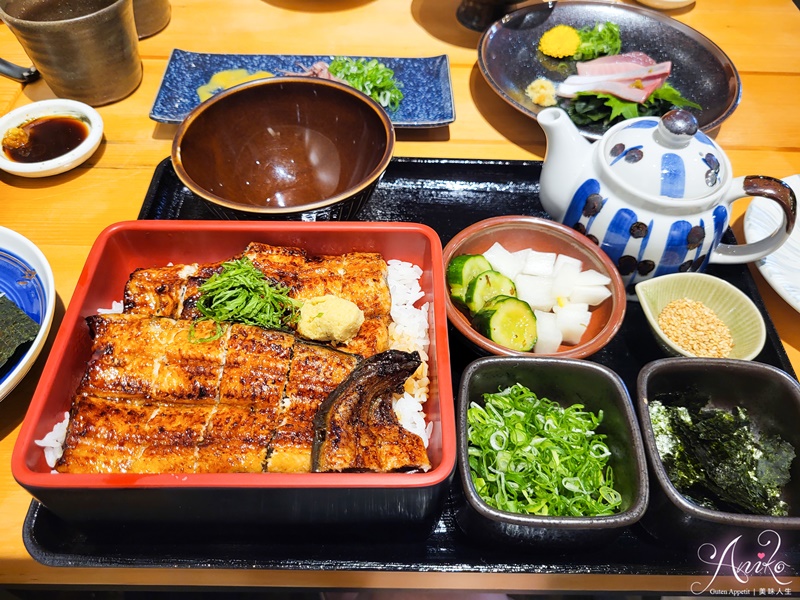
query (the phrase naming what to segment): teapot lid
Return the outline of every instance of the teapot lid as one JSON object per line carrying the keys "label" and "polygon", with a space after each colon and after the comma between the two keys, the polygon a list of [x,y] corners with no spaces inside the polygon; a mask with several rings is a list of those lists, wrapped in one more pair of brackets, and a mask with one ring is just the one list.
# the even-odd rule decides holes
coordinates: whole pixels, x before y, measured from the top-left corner
{"label": "teapot lid", "polygon": [[726,171],[727,162],[720,147],[709,137],[699,130],[697,119],[688,110],[676,109],[667,113],[662,117],[645,117],[623,122],[608,132],[603,142],[603,158],[607,163],[612,173],[640,192],[667,199],[699,199],[714,193],[723,186],[729,175]]}

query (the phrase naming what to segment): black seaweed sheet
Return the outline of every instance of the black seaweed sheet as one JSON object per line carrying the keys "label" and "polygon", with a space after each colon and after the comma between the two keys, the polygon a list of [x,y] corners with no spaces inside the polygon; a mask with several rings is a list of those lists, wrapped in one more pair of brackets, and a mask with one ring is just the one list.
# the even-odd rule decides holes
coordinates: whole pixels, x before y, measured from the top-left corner
{"label": "black seaweed sheet", "polygon": [[[35,560],[50,566],[102,567],[162,567],[259,569],[424,571],[429,572],[679,575],[704,573],[693,551],[674,548],[655,540],[636,524],[624,532],[615,542],[603,548],[556,553],[501,546],[488,546],[463,536],[454,519],[455,496],[460,485],[456,475],[452,493],[432,534],[426,540],[405,542],[387,536],[386,541],[339,541],[311,533],[289,537],[283,532],[225,527],[171,528],[121,524],[96,529],[63,522],[33,500],[22,529],[26,547]],[[358,215],[358,220],[421,222],[437,230],[444,244],[462,228],[478,220],[502,214],[523,214],[546,217],[538,198],[541,162],[394,158],[376,191]],[[644,364],[663,356],[655,346],[638,303],[629,301],[625,321],[618,335],[591,360],[612,368],[621,376],[631,393],[635,393],[637,373]],[[158,166],[138,218],[143,219],[250,219],[247,215],[214,212],[181,184],[167,158]],[[747,267],[712,265],[708,271],[736,285],[753,299],[767,321],[767,342],[757,360],[795,374]],[[450,344],[454,390],[466,365],[477,357],[451,326]],[[800,564],[800,549],[785,547],[784,561],[791,565]],[[726,242],[736,242],[729,230]]]}

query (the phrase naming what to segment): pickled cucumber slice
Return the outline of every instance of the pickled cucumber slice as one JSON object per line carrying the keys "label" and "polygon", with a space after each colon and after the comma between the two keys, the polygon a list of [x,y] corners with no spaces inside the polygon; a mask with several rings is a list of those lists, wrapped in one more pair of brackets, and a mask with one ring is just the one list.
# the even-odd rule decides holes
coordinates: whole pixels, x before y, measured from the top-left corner
{"label": "pickled cucumber slice", "polygon": [[450,262],[447,268],[446,277],[450,293],[452,299],[461,303],[465,303],[465,296],[467,287],[472,280],[479,274],[492,269],[491,263],[481,255],[475,255],[465,254],[454,257]]}
{"label": "pickled cucumber slice", "polygon": [[488,300],[500,295],[516,296],[516,287],[513,281],[504,275],[494,270],[490,270],[480,273],[472,279],[467,287],[465,295],[465,303],[473,315],[480,311]]}
{"label": "pickled cucumber slice", "polygon": [[515,297],[504,295],[500,295],[488,301],[484,307],[473,317],[473,326],[480,333],[503,347],[522,352],[527,352],[532,350],[537,341],[537,321],[533,311],[527,303]]}

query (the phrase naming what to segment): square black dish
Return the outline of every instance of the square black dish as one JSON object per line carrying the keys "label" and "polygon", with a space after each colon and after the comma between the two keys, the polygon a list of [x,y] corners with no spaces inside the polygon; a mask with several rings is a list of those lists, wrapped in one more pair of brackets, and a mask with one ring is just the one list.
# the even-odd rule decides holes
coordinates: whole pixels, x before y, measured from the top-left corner
{"label": "square black dish", "polygon": [[[621,534],[623,529],[636,523],[644,514],[648,497],[648,484],[644,450],[635,413],[627,391],[618,376],[608,368],[590,361],[550,357],[496,357],[480,358],[468,365],[462,377],[457,406],[457,442],[458,466],[464,498],[456,513],[456,520],[467,535],[495,543],[544,548],[581,548],[607,543]],[[611,454],[608,465],[613,474],[613,488],[621,495],[621,503],[616,513],[605,516],[564,516],[511,513],[494,507],[482,497],[472,479],[469,461],[471,444],[468,434],[470,427],[469,412],[473,403],[484,407],[486,394],[493,394],[517,384],[524,386],[539,398],[548,399],[564,408],[577,404],[582,405],[586,411],[603,415],[596,433],[606,436],[604,442]],[[537,460],[550,459],[550,451],[536,451]],[[541,486],[528,483],[530,491]]]}
{"label": "square black dish", "polygon": [[[729,415],[742,408],[758,439],[769,441],[769,437],[777,435],[794,449],[800,448],[800,432],[795,425],[800,419],[800,384],[783,370],[757,362],[726,359],[668,358],[652,362],[642,369],[638,382],[637,407],[650,470],[651,504],[641,523],[646,530],[659,539],[686,546],[702,544],[733,534],[757,534],[769,530],[779,533],[784,544],[800,531],[800,461],[793,459],[789,482],[782,486],[781,500],[787,503],[786,517],[744,513],[741,507],[720,503],[718,492],[711,494],[716,506],[703,506],[703,500],[687,498],[688,493],[704,497],[706,489],[726,490],[728,481],[739,482],[734,497],[758,497],[758,505],[773,506],[774,502],[756,493],[749,485],[750,477],[744,479],[728,474],[733,464],[749,464],[749,452],[762,452],[755,448],[748,449],[747,436],[741,429],[747,426],[737,422],[737,442],[727,435],[724,441],[717,436],[712,440],[701,434],[695,422],[691,428],[703,441],[694,442],[707,455],[704,464],[716,464],[715,473],[703,473],[711,485],[694,485],[682,493],[671,479],[661,452],[667,452],[668,457],[679,455],[682,436],[674,437],[668,432],[673,428],[660,416],[654,417],[652,405],[656,401],[664,407],[661,412],[697,403]],[[770,445],[770,456],[763,462],[757,459],[752,474],[777,468],[768,461],[779,456],[781,448]],[[726,441],[741,446],[733,450],[726,449]],[[684,415],[697,414],[690,408]]]}

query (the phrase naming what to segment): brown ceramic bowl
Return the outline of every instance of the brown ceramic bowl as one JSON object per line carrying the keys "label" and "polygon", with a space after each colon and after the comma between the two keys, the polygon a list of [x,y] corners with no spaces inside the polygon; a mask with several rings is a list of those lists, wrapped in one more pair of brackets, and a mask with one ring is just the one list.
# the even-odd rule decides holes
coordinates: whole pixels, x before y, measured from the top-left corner
{"label": "brown ceramic bowl", "polygon": [[178,177],[194,193],[218,208],[246,213],[249,218],[275,218],[313,220],[350,220],[369,196],[391,160],[395,136],[390,118],[381,106],[357,90],[337,82],[305,77],[277,77],[242,84],[220,93],[195,107],[178,128],[172,147],[172,161]]}
{"label": "brown ceramic bowl", "polygon": [[615,336],[621,326],[626,310],[626,295],[621,276],[608,256],[595,244],[569,227],[551,220],[528,216],[499,216],[480,221],[457,233],[444,248],[443,259],[446,267],[452,258],[461,254],[481,254],[499,241],[509,252],[529,248],[539,251],[565,254],[581,260],[584,268],[597,270],[610,278],[611,297],[593,309],[592,319],[586,331],[577,345],[562,344],[556,354],[537,354],[512,350],[501,346],[479,333],[472,327],[468,310],[457,306],[448,296],[446,306],[449,320],[464,337],[482,353],[487,354],[513,356],[554,356],[572,358],[584,358],[598,352]]}

